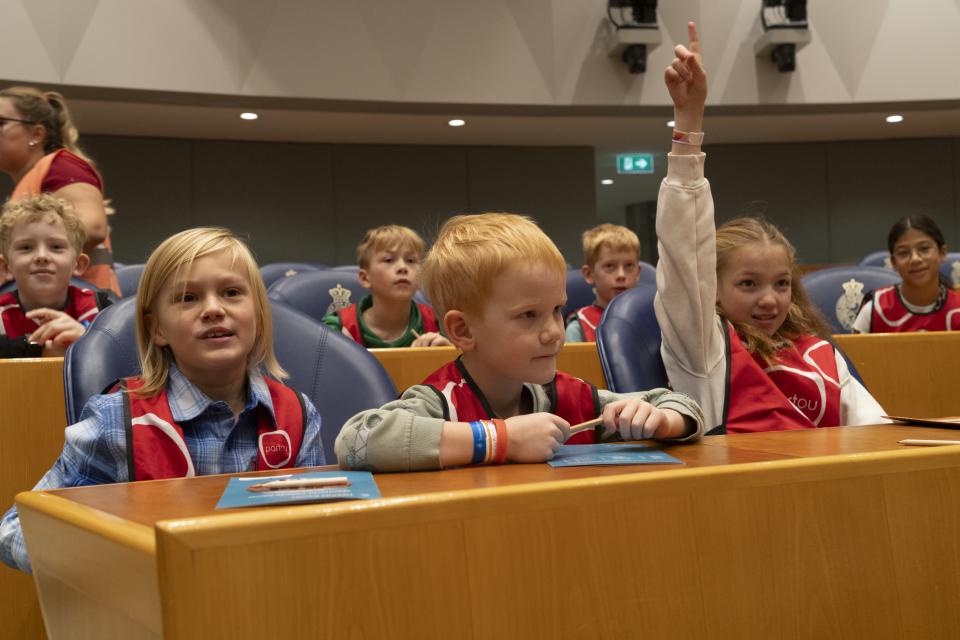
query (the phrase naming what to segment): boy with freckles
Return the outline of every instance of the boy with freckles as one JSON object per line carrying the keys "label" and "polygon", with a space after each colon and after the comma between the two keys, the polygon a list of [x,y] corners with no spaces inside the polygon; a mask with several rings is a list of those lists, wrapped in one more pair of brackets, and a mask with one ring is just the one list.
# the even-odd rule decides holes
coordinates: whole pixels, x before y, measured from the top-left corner
{"label": "boy with freckles", "polygon": [[[488,214],[457,216],[445,223],[423,266],[424,283],[448,337],[463,355],[431,374],[423,383],[407,389],[399,399],[379,408],[358,413],[344,425],[336,443],[337,456],[343,467],[381,471],[404,471],[447,468],[466,464],[543,462],[551,458],[562,443],[590,443],[617,437],[627,440],[646,438],[692,440],[701,436],[704,422],[699,407],[690,397],[664,389],[625,394],[602,391],[575,377],[556,371],[556,358],[564,343],[564,326],[561,310],[566,300],[566,264],[556,246],[530,219],[515,214]],[[599,428],[570,436],[570,425],[602,417]]]}

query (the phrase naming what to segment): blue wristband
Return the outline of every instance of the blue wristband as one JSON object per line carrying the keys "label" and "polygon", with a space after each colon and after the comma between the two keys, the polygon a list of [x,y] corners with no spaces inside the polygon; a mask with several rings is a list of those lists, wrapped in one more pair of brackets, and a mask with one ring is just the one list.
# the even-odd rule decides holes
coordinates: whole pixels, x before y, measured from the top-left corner
{"label": "blue wristband", "polygon": [[480,421],[469,422],[473,433],[473,455],[471,460],[471,464],[481,464],[485,459],[487,446],[486,435],[486,431],[483,425]]}

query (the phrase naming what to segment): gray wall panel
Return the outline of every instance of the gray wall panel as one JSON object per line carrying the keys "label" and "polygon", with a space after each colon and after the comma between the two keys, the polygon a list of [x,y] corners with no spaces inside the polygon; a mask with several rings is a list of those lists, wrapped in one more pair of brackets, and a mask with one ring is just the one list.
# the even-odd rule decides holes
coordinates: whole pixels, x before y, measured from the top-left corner
{"label": "gray wall panel", "polygon": [[466,153],[463,147],[342,145],[336,147],[334,179],[336,192],[334,227],[337,235],[335,254],[337,264],[355,263],[355,246],[368,228],[387,224],[402,224],[417,231],[430,243],[445,218],[467,209]]}
{"label": "gray wall panel", "polygon": [[593,150],[587,147],[559,148],[470,147],[468,153],[469,189],[469,205],[472,211],[506,211],[525,214],[535,218],[572,264],[580,264],[582,251],[581,232],[597,223]]}
{"label": "gray wall panel", "polygon": [[952,159],[952,141],[947,139],[934,140],[899,140],[835,143],[828,146],[827,169],[829,177],[828,196],[831,210],[830,257],[833,262],[852,261],[871,251],[884,249],[889,228],[899,218],[913,211],[923,211],[934,217],[943,230],[949,243],[956,247],[957,229],[956,218],[952,215],[955,199],[956,179]]}
{"label": "gray wall panel", "polygon": [[711,147],[707,149],[706,175],[710,181],[714,196],[718,223],[741,215],[761,213],[780,228],[798,249],[798,260],[808,263],[830,262],[828,237],[829,229],[829,209],[826,188],[825,144],[777,144],[773,145],[748,145]]}
{"label": "gray wall panel", "polygon": [[331,222],[334,218],[332,168],[332,149],[328,145],[207,141],[195,141],[193,147],[194,225],[224,225],[250,237],[252,247],[261,263],[290,260],[323,262],[333,255],[336,242]]}

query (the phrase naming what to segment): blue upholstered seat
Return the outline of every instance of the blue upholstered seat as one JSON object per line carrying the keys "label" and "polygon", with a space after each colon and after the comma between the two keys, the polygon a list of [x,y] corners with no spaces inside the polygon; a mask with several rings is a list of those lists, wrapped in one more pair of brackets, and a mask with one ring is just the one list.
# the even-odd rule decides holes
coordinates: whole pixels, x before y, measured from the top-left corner
{"label": "blue upholstered seat", "polygon": [[[328,464],[335,462],[334,441],[342,425],[349,417],[362,410],[381,406],[397,397],[397,392],[391,380],[377,359],[354,342],[326,329],[317,322],[292,308],[279,304],[272,304],[273,331],[275,352],[280,363],[290,376],[285,382],[308,396],[320,412],[322,423],[321,434]],[[99,393],[119,378],[139,374],[140,368],[136,345],[134,316],[135,299],[129,297],[103,311],[91,326],[86,335],[68,350],[64,362],[64,382],[68,423],[76,422],[88,398]]]}
{"label": "blue upholstered seat", "polygon": [[636,287],[621,294],[613,299],[603,315],[597,333],[597,346],[601,364],[608,388],[616,392],[629,392],[667,386],[667,375],[660,355],[661,335],[654,311],[653,302],[656,291],[655,285],[640,282]]}
{"label": "blue upholstered seat", "polygon": [[829,268],[811,272],[802,278],[802,283],[808,294],[811,301],[821,312],[832,328],[834,333],[850,333],[864,296],[871,291],[900,282],[900,277],[896,272],[882,267],[859,266]]}
{"label": "blue upholstered seat", "polygon": [[313,263],[295,262],[280,262],[278,263],[267,264],[260,267],[261,276],[263,277],[265,285],[269,288],[273,283],[286,277],[290,277],[299,273],[318,271],[324,268]]}
{"label": "blue upholstered seat", "polygon": [[269,289],[270,299],[290,306],[317,320],[321,320],[326,315],[337,309],[356,303],[364,296],[368,294],[369,290],[361,286],[358,276],[350,271],[329,269],[303,273],[276,281]]}

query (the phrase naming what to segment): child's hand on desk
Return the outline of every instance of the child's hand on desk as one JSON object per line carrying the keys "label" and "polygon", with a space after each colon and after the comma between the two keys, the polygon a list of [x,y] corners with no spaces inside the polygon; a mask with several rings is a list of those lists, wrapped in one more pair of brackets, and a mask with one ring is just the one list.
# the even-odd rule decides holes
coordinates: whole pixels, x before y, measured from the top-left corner
{"label": "child's hand on desk", "polygon": [[79,322],[64,312],[46,308],[41,308],[30,311],[25,315],[41,326],[27,339],[31,342],[44,346],[43,357],[60,357],[64,355],[67,347],[81,337],[85,331],[85,327]]}
{"label": "child's hand on desk", "polygon": [[552,458],[559,447],[569,436],[569,423],[558,416],[543,412],[517,416],[505,420],[508,437],[507,460],[520,463],[530,463],[543,462]]}
{"label": "child's hand on desk", "polygon": [[417,336],[416,338],[410,346],[415,347],[451,346],[451,342],[441,334],[436,332],[429,332],[422,334],[413,333]]}
{"label": "child's hand on desk", "polygon": [[677,411],[670,409],[659,409],[647,402],[634,398],[630,398],[613,402],[605,406],[601,415],[604,428],[604,439],[617,431],[624,441],[678,437],[684,433],[687,427],[684,417]]}

